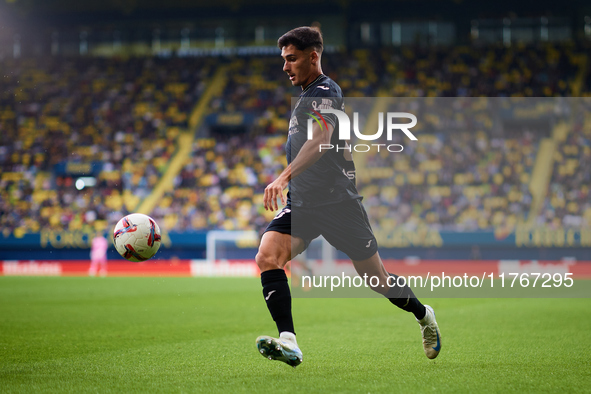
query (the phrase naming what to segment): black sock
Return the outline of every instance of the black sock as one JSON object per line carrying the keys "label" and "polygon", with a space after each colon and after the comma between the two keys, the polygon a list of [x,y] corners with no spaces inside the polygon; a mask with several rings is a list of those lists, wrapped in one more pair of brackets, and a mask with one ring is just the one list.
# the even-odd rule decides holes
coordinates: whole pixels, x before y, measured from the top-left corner
{"label": "black sock", "polygon": [[285,331],[290,332],[295,334],[291,308],[291,295],[287,277],[283,269],[277,269],[266,271],[261,273],[261,283],[263,287],[263,294],[268,308],[273,319],[276,323],[279,333]]}
{"label": "black sock", "polygon": [[[417,299],[412,290],[406,283],[404,287],[395,286],[390,288],[388,292],[385,296],[391,303],[408,312],[412,312],[419,321],[426,316],[426,309],[422,303]],[[398,276],[390,273],[391,276],[397,279]],[[395,282],[389,281],[393,284]]]}

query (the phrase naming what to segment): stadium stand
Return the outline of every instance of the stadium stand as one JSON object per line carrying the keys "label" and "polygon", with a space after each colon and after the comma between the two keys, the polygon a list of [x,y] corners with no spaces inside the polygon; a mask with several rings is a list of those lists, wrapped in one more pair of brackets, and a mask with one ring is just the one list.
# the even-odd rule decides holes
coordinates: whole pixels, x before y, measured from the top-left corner
{"label": "stadium stand", "polygon": [[572,82],[579,68],[576,47],[571,44],[548,44],[530,46],[516,45],[509,48],[503,45],[469,46],[458,46],[436,50],[419,47],[404,47],[399,51],[383,51],[390,91],[397,97],[403,96],[470,97],[493,97],[514,96],[537,97],[568,96],[572,95]]}
{"label": "stadium stand", "polygon": [[512,225],[523,219],[522,213],[527,211],[531,199],[528,189],[529,177],[536,150],[534,133],[529,132],[520,137],[504,138],[499,136],[493,137],[483,131],[475,133],[460,130],[421,135],[421,144],[407,146],[405,155],[393,155],[385,151],[369,157],[367,165],[371,170],[358,181],[370,210],[370,216],[379,220],[381,227],[388,228],[403,226],[413,229],[420,225],[427,225],[441,230],[472,231]]}
{"label": "stadium stand", "polygon": [[[185,58],[30,58],[4,61],[12,73],[3,79],[0,106],[0,221],[4,232],[36,232],[43,228],[74,230],[89,227],[101,229],[137,208],[159,181],[176,149],[178,136],[187,128],[190,115],[217,66],[227,64],[227,86],[209,102],[209,114],[246,114],[255,120],[246,134],[223,134],[202,125],[193,144],[192,154],[151,213],[164,229],[252,229],[261,230],[272,216],[260,204],[264,187],[285,167],[284,148],[289,99],[298,92],[287,84],[278,56],[236,56],[228,59],[213,57]],[[485,130],[475,133],[432,129],[421,135],[422,144],[403,156],[369,155],[358,163],[384,175],[359,179],[372,221],[384,229],[400,226],[411,228],[422,225],[462,231],[514,227],[516,223],[527,219],[532,199],[529,185],[542,133],[532,130],[512,135],[496,135]],[[505,48],[493,45],[431,48],[409,47],[327,54],[324,71],[340,83],[347,97],[371,97],[384,94],[397,97],[498,96],[570,96],[578,88],[576,79],[581,73],[578,48],[569,43]],[[591,224],[588,189],[573,187],[589,180],[585,169],[589,159],[589,118],[578,120],[576,129],[558,148],[551,184],[551,194],[537,222],[567,225]],[[75,172],[97,164],[96,186],[77,189]],[[582,94],[586,93],[586,79],[582,79]]]}
{"label": "stadium stand", "polygon": [[[589,187],[591,179],[591,174],[588,170],[591,165],[591,118],[588,107],[573,120],[574,126],[568,134],[564,136],[564,140],[558,144],[554,156],[554,166],[547,196],[540,214],[537,219],[537,225],[547,225],[552,228],[578,228],[591,226],[591,200],[589,196]],[[588,104],[589,100],[584,100],[580,105]]]}
{"label": "stadium stand", "polygon": [[[176,148],[175,141],[180,129],[186,127],[188,114],[203,89],[212,69],[211,59],[160,59],[156,58],[114,59],[75,58],[71,59],[33,59],[6,61],[13,72],[3,78],[0,145],[2,226],[4,231],[37,231],[42,228],[75,230],[87,225],[102,229],[125,212],[132,211],[154,186]],[[77,190],[72,174],[93,172],[97,166],[96,186]]]}

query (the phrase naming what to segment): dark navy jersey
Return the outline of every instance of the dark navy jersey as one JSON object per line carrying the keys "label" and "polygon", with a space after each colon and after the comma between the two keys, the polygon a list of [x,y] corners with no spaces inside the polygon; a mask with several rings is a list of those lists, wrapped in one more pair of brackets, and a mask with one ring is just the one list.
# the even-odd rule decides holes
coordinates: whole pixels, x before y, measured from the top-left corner
{"label": "dark navy jersey", "polygon": [[327,150],[318,161],[290,181],[288,199],[292,206],[314,207],[342,202],[348,200],[361,198],[357,191],[355,184],[355,167],[348,151],[340,149],[337,153],[336,146],[344,147],[347,142],[338,140],[339,128],[336,116],[332,114],[325,114],[319,115],[321,109],[335,109],[344,111],[344,101],[341,89],[335,82],[325,75],[321,75],[304,89],[293,109],[289,125],[289,132],[286,150],[288,163],[292,162],[307,139],[308,120],[330,123],[334,128],[330,144],[335,148]]}

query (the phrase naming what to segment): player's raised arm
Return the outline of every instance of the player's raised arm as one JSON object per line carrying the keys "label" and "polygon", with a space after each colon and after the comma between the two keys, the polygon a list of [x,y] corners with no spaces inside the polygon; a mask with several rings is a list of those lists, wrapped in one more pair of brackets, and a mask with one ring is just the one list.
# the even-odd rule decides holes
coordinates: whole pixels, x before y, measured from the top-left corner
{"label": "player's raised arm", "polygon": [[320,159],[326,151],[321,149],[322,146],[330,143],[334,127],[329,123],[325,123],[326,127],[322,127],[316,123],[312,126],[312,139],[307,140],[302,146],[299,152],[291,164],[291,170],[290,179],[296,177]]}

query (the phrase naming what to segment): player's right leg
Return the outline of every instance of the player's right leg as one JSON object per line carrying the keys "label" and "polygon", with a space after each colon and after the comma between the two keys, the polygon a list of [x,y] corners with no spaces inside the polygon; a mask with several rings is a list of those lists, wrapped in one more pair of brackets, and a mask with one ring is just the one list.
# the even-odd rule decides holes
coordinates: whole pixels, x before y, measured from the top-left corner
{"label": "player's right leg", "polygon": [[96,275],[98,268],[98,261],[95,259],[91,259],[91,263],[89,269],[89,276],[96,276]]}
{"label": "player's right leg", "polygon": [[103,277],[106,277],[107,275],[107,260],[105,259],[101,259],[99,266],[99,275]]}
{"label": "player's right leg", "polygon": [[255,259],[261,272],[261,281],[263,288],[263,295],[270,313],[277,326],[279,333],[279,338],[267,336],[259,336],[256,341],[258,350],[264,357],[284,362],[294,367],[302,363],[302,353],[299,348],[296,340],[291,308],[291,295],[287,277],[284,270],[285,265],[295,256],[303,251],[306,243],[300,238],[276,231],[271,230],[264,233]]}

